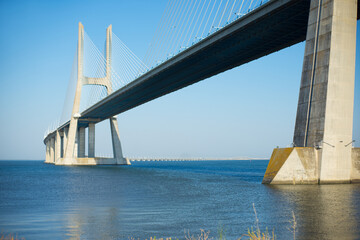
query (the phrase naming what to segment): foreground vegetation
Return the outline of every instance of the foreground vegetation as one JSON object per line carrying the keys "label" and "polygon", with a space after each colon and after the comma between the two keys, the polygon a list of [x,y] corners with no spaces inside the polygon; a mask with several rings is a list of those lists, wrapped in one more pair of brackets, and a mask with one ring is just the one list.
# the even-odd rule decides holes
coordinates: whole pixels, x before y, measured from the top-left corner
{"label": "foreground vegetation", "polygon": [[24,240],[24,238],[18,238],[17,234],[15,237],[13,234],[11,234],[1,233],[0,236],[0,240]]}
{"label": "foreground vegetation", "polygon": [[[257,215],[256,209],[253,203],[253,208],[255,216],[255,226],[250,228],[247,233],[241,236],[236,240],[276,240],[276,236],[274,230],[270,234],[267,229],[262,232],[259,227],[259,221]],[[225,231],[223,227],[219,227],[217,236],[214,238],[210,236],[210,231],[206,231],[200,228],[200,234],[195,235],[191,235],[189,231],[185,232],[185,240],[226,240]],[[292,212],[292,219],[289,221],[290,225],[287,229],[292,233],[294,240],[296,239],[297,224],[296,219],[294,212]],[[174,239],[170,237],[162,238],[150,237],[150,240],[179,240],[178,238]],[[132,237],[128,240],[137,240]]]}

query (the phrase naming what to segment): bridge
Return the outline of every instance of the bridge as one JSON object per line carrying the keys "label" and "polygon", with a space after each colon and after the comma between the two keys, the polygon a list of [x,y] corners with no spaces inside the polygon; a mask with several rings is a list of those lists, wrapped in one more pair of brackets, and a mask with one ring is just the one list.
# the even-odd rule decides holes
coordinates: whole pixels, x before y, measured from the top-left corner
{"label": "bridge", "polygon": [[241,157],[235,158],[237,157],[231,158],[199,158],[201,157],[195,158],[153,158],[141,157],[139,158],[128,158],[128,161],[132,162],[139,161],[169,161],[173,162],[184,161],[222,161],[241,160],[248,160],[250,161],[255,160],[253,161],[261,160],[265,160],[267,159],[257,158],[247,158]]}
{"label": "bridge", "polygon": [[[247,4],[248,9],[243,13],[234,9],[236,1],[231,4],[226,3],[221,19],[226,11],[230,12],[227,23],[213,30],[205,37],[200,38],[176,54],[170,56],[159,64],[149,67],[142,63],[135,78],[131,81],[116,89],[114,80],[118,74],[112,68],[114,34],[111,26],[107,27],[105,57],[97,57],[103,60],[101,73],[95,76],[86,76],[84,58],[87,38],[83,25],[79,23],[78,41],[76,63],[76,85],[71,114],[69,119],[47,133],[44,139],[46,147],[46,162],[61,165],[131,164],[128,158],[123,158],[116,115],[140,105],[230,69],[306,40],[304,59],[294,137],[294,147],[274,149],[262,183],[283,184],[346,183],[360,181],[360,150],[352,146],[356,34],[356,26],[359,6],[358,1],[350,0],[281,0],[259,1],[243,1],[240,8]],[[113,151],[113,158],[95,157],[95,124],[108,119],[110,121]],[[106,95],[81,111],[82,89],[86,84],[105,88]],[[85,153],[85,128],[88,128],[88,154]],[[238,14],[229,21],[232,10]]]}

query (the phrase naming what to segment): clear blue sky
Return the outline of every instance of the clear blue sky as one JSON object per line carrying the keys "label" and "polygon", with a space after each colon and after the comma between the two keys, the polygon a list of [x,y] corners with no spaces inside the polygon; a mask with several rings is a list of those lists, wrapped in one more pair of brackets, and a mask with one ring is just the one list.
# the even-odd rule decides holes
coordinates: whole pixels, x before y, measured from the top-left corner
{"label": "clear blue sky", "polygon": [[[145,0],[83,1],[34,1],[0,0],[0,84],[0,159],[44,159],[45,147],[42,141],[44,132],[52,121],[60,117],[71,71],[73,57],[76,49],[78,22],[83,22],[86,31],[98,47],[102,47],[105,37],[105,29],[109,24],[113,24],[113,31],[138,57],[143,58],[166,6],[167,0],[149,1]],[[124,156],[171,157],[236,157],[240,156],[257,157],[270,157],[273,148],[277,146],[284,147],[292,143],[304,50],[304,42],[271,55],[241,66],[121,114],[118,118]],[[360,82],[359,71],[360,53],[357,49],[354,131],[354,137],[359,147],[360,139]],[[108,121],[97,125],[96,137],[98,153],[107,153],[111,149]]]}

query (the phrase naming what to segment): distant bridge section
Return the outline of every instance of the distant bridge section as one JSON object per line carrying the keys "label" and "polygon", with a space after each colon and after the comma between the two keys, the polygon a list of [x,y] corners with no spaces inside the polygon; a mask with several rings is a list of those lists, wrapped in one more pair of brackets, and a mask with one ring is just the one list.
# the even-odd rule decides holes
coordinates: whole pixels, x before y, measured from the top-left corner
{"label": "distant bridge section", "polygon": [[234,158],[199,158],[201,157],[195,158],[150,158],[146,157],[134,158],[129,157],[127,158],[130,162],[147,161],[221,161],[244,160],[269,160],[265,158],[246,158],[242,157]]}

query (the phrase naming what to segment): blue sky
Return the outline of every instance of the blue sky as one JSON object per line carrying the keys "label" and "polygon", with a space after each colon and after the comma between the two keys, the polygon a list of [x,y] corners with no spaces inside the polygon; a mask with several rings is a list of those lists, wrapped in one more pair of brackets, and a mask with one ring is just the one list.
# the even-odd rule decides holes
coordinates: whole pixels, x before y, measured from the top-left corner
{"label": "blue sky", "polygon": [[[273,148],[288,146],[292,143],[301,74],[304,49],[304,42],[205,80],[196,84],[133,109],[118,116],[119,125],[124,155],[128,156],[163,157],[270,157]],[[73,57],[76,49],[78,22],[82,22],[87,33],[98,47],[102,47],[105,37],[105,29],[109,24],[113,24],[113,31],[138,57],[143,58],[166,6],[167,0],[147,1],[143,0],[129,1],[34,1],[0,0],[0,70],[1,74],[0,101],[0,159],[44,159],[45,147],[42,142],[44,132],[53,121],[60,117],[71,71]],[[359,68],[360,52],[357,48],[354,132],[354,138],[360,147],[360,89]],[[109,123],[106,121],[96,126],[96,152],[105,154],[111,151],[110,140]]]}

